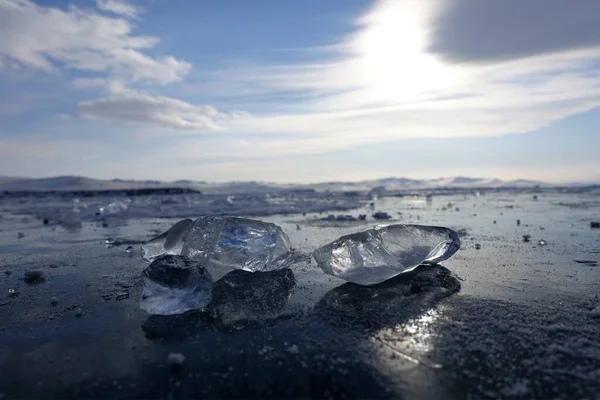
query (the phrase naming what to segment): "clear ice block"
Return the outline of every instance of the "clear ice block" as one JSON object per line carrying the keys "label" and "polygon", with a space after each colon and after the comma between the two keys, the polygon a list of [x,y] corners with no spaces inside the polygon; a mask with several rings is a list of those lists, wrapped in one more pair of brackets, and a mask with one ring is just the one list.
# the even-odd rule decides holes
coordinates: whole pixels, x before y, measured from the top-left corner
{"label": "clear ice block", "polygon": [[326,273],[348,281],[362,285],[371,285],[379,283],[405,272],[411,271],[421,264],[436,264],[451,257],[460,247],[459,235],[453,230],[443,227],[416,225],[398,225],[380,226],[364,231],[344,236],[314,251],[313,256],[322,270]]}
{"label": "clear ice block", "polygon": [[261,221],[238,217],[203,216],[194,221],[187,234],[181,254],[191,259],[207,262],[207,267],[215,279],[235,269],[240,269],[248,271],[271,271],[287,267],[292,261],[294,255],[288,237],[279,226]]}

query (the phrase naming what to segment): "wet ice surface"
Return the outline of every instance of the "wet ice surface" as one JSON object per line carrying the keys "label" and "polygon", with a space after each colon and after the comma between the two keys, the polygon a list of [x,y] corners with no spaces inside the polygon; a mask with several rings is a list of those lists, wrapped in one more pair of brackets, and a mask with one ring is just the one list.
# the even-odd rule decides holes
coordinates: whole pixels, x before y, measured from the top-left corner
{"label": "wet ice surface", "polygon": [[[385,198],[342,212],[354,216],[368,214],[367,221],[323,221],[327,214],[295,214],[260,217],[284,228],[300,259],[269,277],[239,270],[213,284],[213,300],[205,309],[170,316],[150,315],[138,307],[143,288],[143,271],[149,265],[141,259],[139,245],[167,230],[181,218],[198,216],[193,210],[173,218],[138,218],[132,205],[126,223],[105,226],[91,213],[82,212],[82,228],[70,231],[53,222],[43,226],[39,207],[72,208],[72,200],[37,200],[36,216],[16,215],[10,211],[23,210],[36,202],[1,199],[0,205],[0,395],[10,398],[94,397],[185,398],[196,397],[251,397],[467,398],[596,398],[600,390],[600,321],[598,317],[600,273],[600,231],[589,226],[600,215],[600,193],[563,194],[541,192],[536,202],[530,193],[434,196],[430,205],[425,198]],[[362,287],[324,274],[308,257],[311,251],[344,235],[373,227],[378,222],[371,217],[378,210],[393,216],[385,223],[406,223],[448,226],[461,234],[462,248],[441,266],[421,267],[377,285]],[[23,281],[26,270],[43,271],[44,283],[30,285]],[[166,361],[170,354],[181,354],[186,359],[177,373]],[[81,199],[80,207],[92,202],[107,203],[98,199]],[[252,274],[252,286],[242,274]],[[111,246],[104,244],[107,237],[115,239]],[[133,244],[133,257],[124,249]]]}
{"label": "wet ice surface", "polygon": [[422,264],[435,264],[446,260],[457,252],[460,247],[460,239],[456,232],[448,228],[431,226],[396,224],[375,227],[374,228],[344,236],[327,245],[315,250],[312,254],[320,267],[326,273],[351,282],[363,285],[370,285],[380,283],[401,273],[410,271]]}

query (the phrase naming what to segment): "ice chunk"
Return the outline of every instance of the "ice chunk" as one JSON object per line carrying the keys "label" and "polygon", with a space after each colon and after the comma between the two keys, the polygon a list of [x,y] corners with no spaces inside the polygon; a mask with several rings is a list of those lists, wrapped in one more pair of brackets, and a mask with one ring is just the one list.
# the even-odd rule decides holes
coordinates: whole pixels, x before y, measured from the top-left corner
{"label": "ice chunk", "polygon": [[399,224],[383,226],[344,236],[314,251],[313,256],[322,270],[326,273],[357,284],[368,285],[380,283],[401,273],[410,271],[422,264],[434,264],[449,258],[460,248],[460,240],[458,234],[453,230],[442,227],[415,225],[403,225]]}
{"label": "ice chunk", "polygon": [[279,226],[261,221],[238,217],[226,217],[204,216],[197,219],[191,226],[184,243],[182,255],[195,260],[207,262],[207,267],[215,280],[226,273],[234,269],[241,269],[249,271],[270,271],[286,267],[292,262],[293,254],[288,237]]}
{"label": "ice chunk", "polygon": [[149,261],[152,261],[158,257],[165,254],[180,255],[183,247],[184,239],[186,236],[189,228],[193,222],[191,219],[185,219],[176,223],[167,231],[146,243],[142,246],[143,258]]}
{"label": "ice chunk", "polygon": [[202,267],[200,263],[180,256],[170,255],[165,255],[154,260],[143,273],[144,286],[140,303],[140,307],[151,314],[165,315],[176,314],[205,307],[212,300],[212,279],[207,270]]}
{"label": "ice chunk", "polygon": [[82,227],[81,215],[79,210],[75,208],[64,212],[61,216],[61,224],[67,229],[77,229]]}

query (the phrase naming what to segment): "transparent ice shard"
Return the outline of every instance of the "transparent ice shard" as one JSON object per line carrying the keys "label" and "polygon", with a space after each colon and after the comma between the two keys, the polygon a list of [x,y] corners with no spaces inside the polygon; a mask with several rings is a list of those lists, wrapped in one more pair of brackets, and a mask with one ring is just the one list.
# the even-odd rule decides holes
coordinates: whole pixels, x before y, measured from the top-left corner
{"label": "transparent ice shard", "polygon": [[180,256],[165,255],[154,260],[143,273],[144,286],[140,303],[140,307],[151,314],[164,315],[179,314],[191,310],[200,309],[206,306],[212,299],[212,291],[213,285],[211,275],[199,263]]}
{"label": "transparent ice shard", "polygon": [[191,219],[185,219],[176,223],[167,231],[155,238],[142,245],[142,254],[144,259],[151,261],[162,255],[168,254],[173,255],[180,255],[183,247],[184,241],[189,228],[193,222]]}
{"label": "transparent ice shard", "polygon": [[82,227],[81,215],[80,211],[76,208],[65,211],[61,214],[60,221],[63,226],[67,229],[71,229],[74,230]]}
{"label": "transparent ice shard", "polygon": [[203,216],[194,221],[187,234],[181,254],[191,259],[204,262],[215,280],[236,268],[252,272],[259,271],[271,271],[287,267],[293,260],[294,255],[288,237],[279,226],[261,221],[238,217]]}
{"label": "transparent ice shard", "polygon": [[453,255],[460,247],[460,240],[458,234],[453,230],[443,227],[416,225],[397,225],[378,226],[378,227],[344,236],[314,251],[313,256],[322,270],[326,273],[360,285],[370,285],[380,283],[401,273],[410,271],[422,264],[435,264],[447,259]]}

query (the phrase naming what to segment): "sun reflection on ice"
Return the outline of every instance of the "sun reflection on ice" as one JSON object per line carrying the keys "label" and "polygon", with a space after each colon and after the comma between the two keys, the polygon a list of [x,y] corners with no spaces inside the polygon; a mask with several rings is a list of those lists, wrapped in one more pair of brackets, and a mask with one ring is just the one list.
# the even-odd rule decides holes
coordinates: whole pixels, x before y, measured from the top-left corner
{"label": "sun reflection on ice", "polygon": [[417,318],[411,319],[404,323],[398,324],[392,327],[387,327],[382,329],[372,336],[372,341],[381,344],[379,356],[381,360],[400,360],[406,362],[402,363],[393,362],[395,368],[410,369],[420,365],[433,369],[437,369],[443,367],[439,364],[433,363],[427,360],[427,356],[433,350],[433,330],[432,326],[441,315],[442,306],[440,306],[429,310]]}

